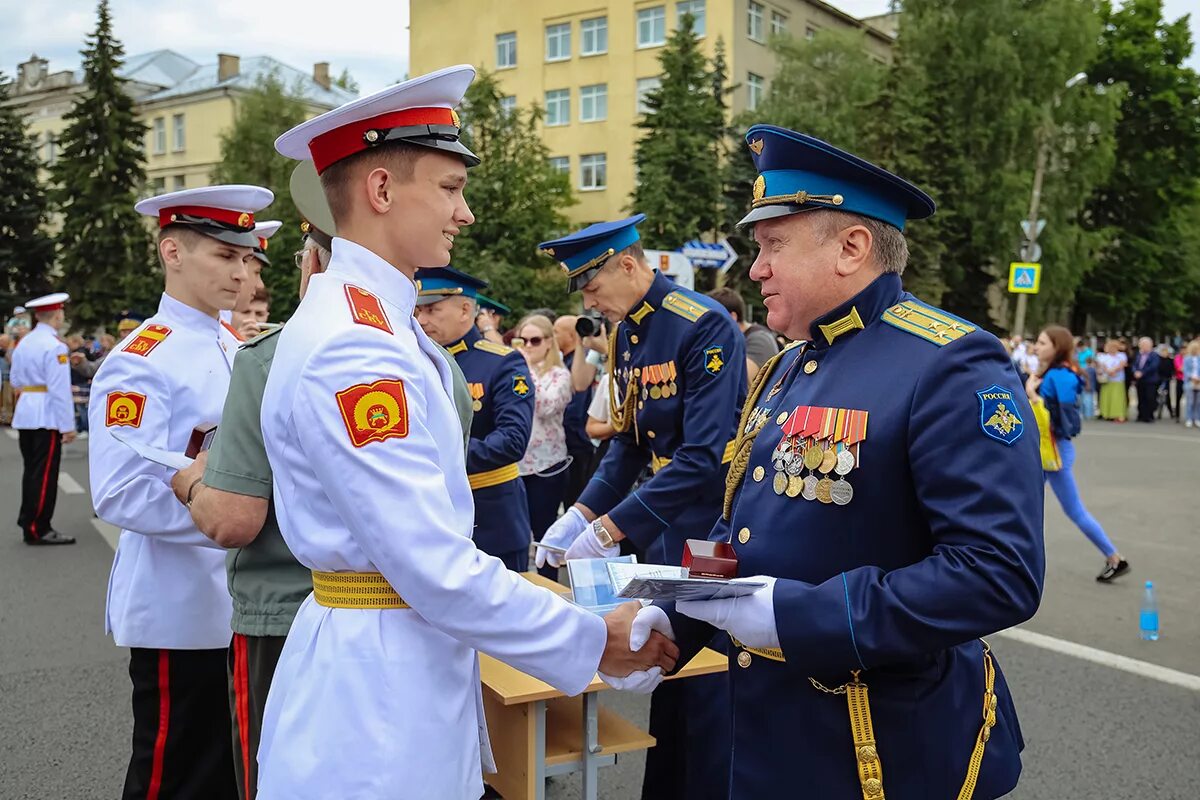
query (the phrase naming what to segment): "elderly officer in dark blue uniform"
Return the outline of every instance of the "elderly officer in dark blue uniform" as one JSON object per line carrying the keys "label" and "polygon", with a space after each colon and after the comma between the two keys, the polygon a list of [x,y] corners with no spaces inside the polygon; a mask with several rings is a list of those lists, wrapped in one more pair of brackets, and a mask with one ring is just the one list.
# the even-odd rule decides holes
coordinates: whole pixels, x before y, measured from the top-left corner
{"label": "elderly officer in dark blue uniform", "polygon": [[466,465],[475,503],[474,541],[480,549],[503,560],[511,570],[526,572],[532,533],[524,485],[518,478],[518,464],[529,443],[534,409],[534,388],[525,359],[512,348],[483,339],[475,324],[478,291],[488,283],[451,267],[417,271],[416,318],[427,335],[454,356],[465,377],[475,403]]}
{"label": "elderly officer in dark blue uniform", "polygon": [[[598,468],[574,506],[546,532],[542,542],[568,548],[565,559],[616,556],[620,539],[629,539],[647,562],[680,565],[684,539],[709,530],[720,514],[726,468],[736,433],[738,412],[746,391],[744,337],[724,309],[712,299],[678,286],[646,263],[636,225],[646,218],[640,214],[625,220],[594,225],[567,237],[538,245],[567,269],[570,291],[581,290],[585,307],[601,312],[613,327],[609,343],[610,420],[618,432]],[[727,715],[723,675],[663,686],[655,694],[649,729],[659,742],[648,754],[643,797],[659,800],[674,797],[704,800],[728,783],[727,739],[719,723]],[[631,493],[633,484],[649,464],[653,477]],[[563,559],[539,549],[537,559],[558,565]]]}
{"label": "elderly officer in dark blue uniform", "polygon": [[907,262],[904,222],[932,215],[935,205],[925,193],[894,175],[810,136],[759,124],[746,134],[758,170],[752,211],[744,218],[761,249],[749,275],[761,285],[770,327],[797,340],[757,375],[744,408],[721,520],[711,538],[733,543],[741,573],[767,585],[750,596],[727,600],[680,602],[670,616],[682,650],[680,664],[716,629],[731,635],[733,759],[731,798],[790,797],[932,800],[1000,797],[1017,784],[1023,742],[1012,699],[994,654],[980,637],[1027,620],[1038,608],[1044,574],[1043,503],[1037,431],[1011,362],[994,336],[903,291],[900,276]]}

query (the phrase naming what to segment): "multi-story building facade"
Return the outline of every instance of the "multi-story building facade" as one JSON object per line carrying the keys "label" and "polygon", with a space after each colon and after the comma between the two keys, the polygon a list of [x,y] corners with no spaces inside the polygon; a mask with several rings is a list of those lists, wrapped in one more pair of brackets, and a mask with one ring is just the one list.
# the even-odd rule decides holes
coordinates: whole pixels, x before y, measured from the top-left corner
{"label": "multi-story building facade", "polygon": [[566,0],[523,0],[519,5],[498,0],[411,0],[411,73],[415,75],[456,63],[469,63],[495,73],[511,107],[538,103],[545,111],[541,130],[554,164],[570,174],[579,204],[567,211],[574,222],[590,222],[622,216],[628,206],[635,181],[634,152],[646,93],[660,85],[660,50],[684,14],[692,13],[706,54],[711,58],[718,38],[724,42],[731,81],[738,86],[732,97],[731,114],[754,108],[763,100],[775,66],[767,44],[772,34],[811,38],[821,29],[848,28],[863,31],[866,49],[882,62],[890,61],[893,36],[818,0]]}
{"label": "multi-story building facade", "polygon": [[[332,84],[328,62],[317,63],[309,74],[266,56],[242,59],[235,55],[221,54],[212,62],[202,65],[174,51],[161,50],[127,58],[120,72],[128,92],[134,98],[136,115],[148,128],[144,144],[146,156],[146,195],[210,185],[212,171],[220,159],[220,135],[234,124],[237,100],[266,76],[272,74],[304,100],[311,115],[316,115],[354,99],[354,94]],[[48,61],[35,56],[19,66],[8,104],[18,108],[26,119],[45,168],[53,164],[59,156],[58,138],[67,124],[64,116],[85,87],[80,72],[68,70],[50,73]]]}

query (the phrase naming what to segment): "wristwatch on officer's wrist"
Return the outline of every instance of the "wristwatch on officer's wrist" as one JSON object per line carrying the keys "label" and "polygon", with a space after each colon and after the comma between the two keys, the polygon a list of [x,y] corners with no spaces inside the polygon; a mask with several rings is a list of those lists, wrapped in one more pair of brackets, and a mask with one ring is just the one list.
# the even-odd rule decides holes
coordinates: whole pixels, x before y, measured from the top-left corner
{"label": "wristwatch on officer's wrist", "polygon": [[598,518],[592,522],[593,533],[604,547],[614,547],[616,543],[611,534],[602,523],[602,518]]}

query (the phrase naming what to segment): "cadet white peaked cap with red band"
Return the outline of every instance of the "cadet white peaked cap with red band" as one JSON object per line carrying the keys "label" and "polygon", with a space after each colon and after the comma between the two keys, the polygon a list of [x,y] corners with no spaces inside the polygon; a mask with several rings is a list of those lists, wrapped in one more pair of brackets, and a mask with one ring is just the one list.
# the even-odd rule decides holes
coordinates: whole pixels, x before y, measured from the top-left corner
{"label": "cadet white peaked cap with red band", "polygon": [[229,244],[254,248],[259,246],[259,236],[256,232],[254,214],[271,204],[274,199],[273,191],[262,187],[245,185],[218,185],[177,191],[142,200],[134,206],[138,213],[158,218],[160,229],[174,224],[190,226],[199,232]]}
{"label": "cadet white peaked cap with red band", "polygon": [[254,252],[255,257],[262,262],[264,266],[269,266],[270,262],[267,256],[267,251],[269,246],[268,239],[276,233],[283,225],[282,221],[276,220],[255,222],[254,233],[258,239],[258,243],[255,247]]}
{"label": "cadet white peaked cap with red band", "polygon": [[279,137],[275,143],[276,150],[283,156],[298,160],[312,160],[318,175],[336,162],[363,151],[389,143],[399,142],[434,149],[461,157],[467,167],[477,166],[481,160],[459,141],[460,121],[454,108],[460,104],[467,88],[475,77],[475,69],[468,65],[458,65],[414,78],[351,102],[296,126]]}
{"label": "cadet white peaked cap with red band", "polygon": [[63,308],[70,298],[69,294],[64,292],[58,292],[49,294],[36,298],[30,300],[25,303],[25,309],[32,312],[47,312],[57,310]]}

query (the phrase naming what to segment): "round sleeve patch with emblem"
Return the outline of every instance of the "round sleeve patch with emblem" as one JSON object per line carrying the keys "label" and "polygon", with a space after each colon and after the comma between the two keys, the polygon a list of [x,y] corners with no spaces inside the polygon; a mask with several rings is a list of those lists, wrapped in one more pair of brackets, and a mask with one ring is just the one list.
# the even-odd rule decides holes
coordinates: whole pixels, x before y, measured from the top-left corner
{"label": "round sleeve patch with emblem", "polygon": [[405,438],[408,434],[407,405],[403,381],[386,379],[367,384],[359,384],[336,393],[337,402],[352,443],[355,447],[362,447],[373,441],[382,441],[392,438]]}
{"label": "round sleeve patch with emblem", "polygon": [[146,400],[146,396],[136,392],[110,392],[107,397],[106,414],[106,427],[128,426],[136,428],[140,426]]}

